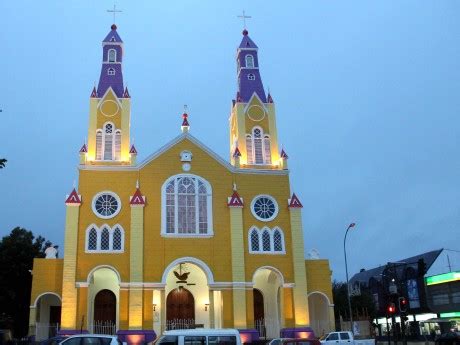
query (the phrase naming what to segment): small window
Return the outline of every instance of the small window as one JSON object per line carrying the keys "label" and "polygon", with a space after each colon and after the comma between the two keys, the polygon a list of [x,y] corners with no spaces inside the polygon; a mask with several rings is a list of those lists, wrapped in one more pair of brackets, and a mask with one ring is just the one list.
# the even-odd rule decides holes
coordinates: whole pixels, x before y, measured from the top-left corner
{"label": "small window", "polygon": [[253,229],[251,232],[250,238],[251,244],[251,251],[252,251],[256,252],[260,250],[259,239],[259,233],[257,229]]}
{"label": "small window", "polygon": [[248,68],[254,68],[254,59],[252,55],[246,55],[245,60],[247,69]]}
{"label": "small window", "polygon": [[236,345],[236,337],[234,336],[211,336],[209,337],[208,338],[208,344],[211,345]]}
{"label": "small window", "polygon": [[107,74],[110,75],[115,75],[115,69],[111,68],[109,68]]}
{"label": "small window", "polygon": [[328,341],[335,340],[339,340],[338,338],[338,334],[336,333],[331,333],[327,338],[326,340]]}
{"label": "small window", "polygon": [[348,333],[346,332],[341,332],[340,335],[341,340],[349,340],[350,338]]}
{"label": "small window", "polygon": [[97,250],[97,240],[98,242],[97,235],[97,230],[94,228],[92,228],[89,233],[88,244],[88,250]]}
{"label": "small window", "polygon": [[269,232],[266,230],[264,230],[262,234],[262,245],[263,251],[268,252],[272,251],[271,250],[271,241]]}
{"label": "small window", "polygon": [[252,74],[248,74],[248,80],[255,80],[255,75],[251,73]]}
{"label": "small window", "polygon": [[116,62],[116,50],[114,49],[110,49],[108,52],[108,61],[111,62]]}
{"label": "small window", "polygon": [[176,336],[162,336],[157,343],[157,345],[177,345],[178,343],[178,337]]}
{"label": "small window", "polygon": [[82,338],[82,345],[100,345],[100,339],[96,337],[86,337]]}
{"label": "small window", "polygon": [[106,228],[105,227],[102,231],[101,238],[101,250],[109,250],[110,248],[110,234],[108,229]]}
{"label": "small window", "polygon": [[72,338],[65,340],[64,341],[62,344],[69,345],[80,345],[81,338],[79,337],[74,337],[76,338]]}
{"label": "small window", "polygon": [[205,345],[206,343],[206,337],[202,336],[187,336],[185,337],[184,338],[184,345]]}

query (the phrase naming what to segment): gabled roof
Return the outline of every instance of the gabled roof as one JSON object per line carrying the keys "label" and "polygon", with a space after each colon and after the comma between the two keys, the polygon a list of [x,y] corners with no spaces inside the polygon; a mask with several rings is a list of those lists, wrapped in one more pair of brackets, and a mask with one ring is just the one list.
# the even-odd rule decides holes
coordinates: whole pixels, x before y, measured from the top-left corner
{"label": "gabled roof", "polygon": [[228,203],[226,204],[230,207],[243,207],[244,205],[242,198],[239,195],[236,190],[235,190],[232,195],[232,196],[228,198]]}
{"label": "gabled roof", "polygon": [[[441,253],[443,249],[440,249],[428,252],[396,261],[402,263],[406,263],[409,265],[398,266],[401,267],[412,267],[417,268],[417,263],[419,259],[423,259],[426,265],[426,269],[428,270],[438,257]],[[379,281],[382,279],[382,274],[385,269],[388,265],[383,265],[371,269],[365,270],[354,275],[350,280],[350,284],[353,284],[357,282],[367,285],[370,279],[373,278]]]}
{"label": "gabled roof", "polygon": [[104,39],[103,42],[106,43],[111,43],[109,42],[118,43],[123,43],[123,42],[117,31],[116,32],[117,27],[114,23],[111,27],[111,31],[108,34]]}
{"label": "gabled roof", "polygon": [[258,48],[257,46],[251,39],[248,35],[248,31],[244,29],[243,34],[243,38],[239,46],[239,48],[252,48],[256,49]]}

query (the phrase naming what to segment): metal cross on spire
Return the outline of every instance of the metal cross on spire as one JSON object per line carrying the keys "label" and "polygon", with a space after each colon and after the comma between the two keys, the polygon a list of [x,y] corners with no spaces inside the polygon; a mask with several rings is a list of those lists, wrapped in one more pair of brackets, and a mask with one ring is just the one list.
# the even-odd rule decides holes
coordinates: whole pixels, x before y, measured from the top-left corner
{"label": "metal cross on spire", "polygon": [[123,10],[118,10],[116,9],[116,5],[114,4],[113,10],[107,10],[107,12],[112,13],[113,13],[113,24],[115,24],[115,19],[116,13],[121,13],[122,11]]}
{"label": "metal cross on spire", "polygon": [[244,29],[246,29],[246,19],[252,18],[252,16],[247,16],[246,17],[245,12],[243,9],[243,14],[241,15],[236,16],[239,18],[242,18],[244,26]]}

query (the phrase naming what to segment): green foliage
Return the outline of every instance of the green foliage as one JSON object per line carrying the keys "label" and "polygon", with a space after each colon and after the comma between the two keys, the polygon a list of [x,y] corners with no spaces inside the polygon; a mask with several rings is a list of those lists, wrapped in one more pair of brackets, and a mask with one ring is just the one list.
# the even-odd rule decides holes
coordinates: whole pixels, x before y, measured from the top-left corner
{"label": "green foliage", "polygon": [[4,168],[6,165],[7,160],[2,158],[0,158],[0,169]]}
{"label": "green foliage", "polygon": [[33,259],[37,257],[45,257],[45,248],[50,242],[41,236],[35,237],[32,232],[16,226],[8,236],[3,237],[0,243],[0,328],[12,329],[15,337],[18,338],[27,335],[28,329],[28,322],[32,277],[31,272],[33,264]]}
{"label": "green foliage", "polygon": [[[360,295],[351,297],[352,312],[354,320],[363,319],[373,320],[376,315],[375,303],[374,305],[373,297],[369,291],[362,289]],[[342,316],[344,320],[349,320],[349,311],[347,295],[347,285],[345,282],[341,282],[333,281],[333,288],[334,310],[336,319],[339,320],[340,316]]]}

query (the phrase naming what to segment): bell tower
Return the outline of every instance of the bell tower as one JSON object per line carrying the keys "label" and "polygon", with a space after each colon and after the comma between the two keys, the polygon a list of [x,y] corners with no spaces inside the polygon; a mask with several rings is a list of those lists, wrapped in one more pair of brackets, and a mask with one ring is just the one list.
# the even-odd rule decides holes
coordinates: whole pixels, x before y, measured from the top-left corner
{"label": "bell tower", "polygon": [[231,163],[242,168],[251,168],[274,169],[282,168],[279,151],[276,124],[275,107],[271,95],[265,93],[260,73],[259,65],[258,48],[249,36],[248,31],[244,28],[243,37],[236,53],[238,89],[236,97],[232,102],[232,108],[229,121],[230,129],[230,151]]}
{"label": "bell tower", "polygon": [[123,48],[123,42],[117,32],[117,26],[113,23],[111,30],[102,42],[102,63],[101,72],[97,89],[94,87],[90,97],[90,108],[88,132],[88,142],[86,155],[80,164],[103,165],[129,165],[134,164],[134,158],[130,152],[130,115],[131,101],[129,93],[123,84],[123,76],[122,65],[124,49]]}

